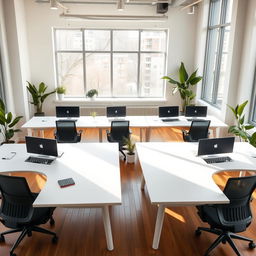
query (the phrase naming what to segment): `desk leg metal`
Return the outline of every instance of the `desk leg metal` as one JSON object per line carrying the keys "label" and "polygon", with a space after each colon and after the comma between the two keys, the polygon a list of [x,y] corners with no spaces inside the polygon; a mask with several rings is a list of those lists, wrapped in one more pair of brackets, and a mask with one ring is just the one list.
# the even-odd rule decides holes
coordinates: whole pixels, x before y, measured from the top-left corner
{"label": "desk leg metal", "polygon": [[105,232],[107,244],[108,251],[109,249],[110,251],[114,249],[113,242],[111,227],[109,212],[109,206],[104,206],[102,210],[103,210],[103,220]]}
{"label": "desk leg metal", "polygon": [[104,129],[100,128],[99,129],[99,142],[102,142],[102,130]]}
{"label": "desk leg metal", "polygon": [[141,183],[141,190],[144,190],[145,186],[145,180],[144,176],[142,176]]}
{"label": "desk leg metal", "polygon": [[152,248],[154,249],[158,249],[159,245],[159,244],[162,228],[164,218],[165,210],[165,206],[163,205],[159,205],[158,209],[156,222],[154,235]]}

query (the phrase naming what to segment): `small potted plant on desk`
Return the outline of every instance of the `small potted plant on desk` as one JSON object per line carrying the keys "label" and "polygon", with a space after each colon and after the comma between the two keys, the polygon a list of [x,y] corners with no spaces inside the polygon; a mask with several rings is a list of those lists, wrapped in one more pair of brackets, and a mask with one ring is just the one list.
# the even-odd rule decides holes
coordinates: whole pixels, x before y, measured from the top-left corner
{"label": "small potted plant on desk", "polygon": [[23,116],[18,116],[14,118],[13,119],[13,114],[10,112],[6,112],[6,108],[4,103],[1,98],[0,101],[0,118],[1,132],[3,136],[4,140],[1,144],[12,143],[15,141],[11,140],[15,133],[20,131],[20,129],[15,129],[14,127],[19,121],[22,117]]}
{"label": "small potted plant on desk", "polygon": [[28,85],[27,88],[30,93],[32,97],[32,101],[30,103],[36,106],[36,111],[35,116],[44,116],[44,112],[42,110],[44,100],[50,95],[56,92],[56,90],[46,93],[46,89],[48,88],[42,81],[39,85],[38,88],[34,85],[28,82],[27,81]]}
{"label": "small potted plant on desk", "polygon": [[56,92],[58,97],[58,100],[62,101],[64,98],[64,96],[66,92],[66,88],[64,86],[60,86],[56,88]]}
{"label": "small potted plant on desk", "polygon": [[127,152],[128,151],[126,155],[127,163],[134,163],[135,161],[135,144],[132,139],[131,136],[130,137],[125,139],[125,144]]}
{"label": "small potted plant on desk", "polygon": [[92,89],[90,90],[86,93],[86,97],[88,97],[92,100],[95,99],[96,96],[98,96],[98,91],[96,89]]}

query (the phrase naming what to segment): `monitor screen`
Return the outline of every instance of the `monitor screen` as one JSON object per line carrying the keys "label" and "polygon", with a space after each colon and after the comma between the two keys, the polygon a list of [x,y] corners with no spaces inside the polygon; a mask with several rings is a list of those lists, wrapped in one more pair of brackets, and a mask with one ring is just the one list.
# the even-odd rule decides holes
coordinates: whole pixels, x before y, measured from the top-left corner
{"label": "monitor screen", "polygon": [[74,117],[79,117],[80,115],[80,110],[79,106],[56,106],[56,117],[65,117],[69,118]]}
{"label": "monitor screen", "polygon": [[159,115],[160,119],[162,117],[175,117],[179,116],[179,107],[177,106],[165,106],[163,107],[159,107]]}
{"label": "monitor screen", "polygon": [[25,136],[26,146],[28,154],[29,153],[40,154],[38,155],[56,156],[57,158],[58,154],[57,147],[57,143],[55,139],[48,139],[36,137]]}
{"label": "monitor screen", "polygon": [[125,117],[126,115],[126,106],[116,106],[114,107],[107,107],[106,110],[107,117]]}
{"label": "monitor screen", "polygon": [[227,137],[223,138],[219,138],[205,139],[201,139],[199,140],[198,149],[198,156],[201,155],[208,155],[226,153],[232,153],[233,151],[233,149],[235,137]]}
{"label": "monitor screen", "polygon": [[207,115],[207,106],[186,106],[185,111],[185,116],[196,117],[206,117]]}

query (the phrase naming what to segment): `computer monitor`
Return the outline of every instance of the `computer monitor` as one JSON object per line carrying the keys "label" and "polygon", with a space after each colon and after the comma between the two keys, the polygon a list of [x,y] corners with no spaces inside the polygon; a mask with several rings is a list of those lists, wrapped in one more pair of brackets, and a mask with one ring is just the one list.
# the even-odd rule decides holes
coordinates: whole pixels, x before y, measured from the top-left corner
{"label": "computer monitor", "polygon": [[219,138],[205,139],[201,139],[199,140],[198,149],[198,156],[203,155],[209,155],[225,153],[232,153],[233,151],[233,149],[235,137],[227,137],[223,138]]}
{"label": "computer monitor", "polygon": [[106,109],[106,113],[107,117],[125,117],[126,115],[126,106],[116,106],[112,107],[107,107]]}
{"label": "computer monitor", "polygon": [[179,106],[162,106],[164,107],[159,107],[159,116],[160,118],[165,117],[175,117],[179,116]]}
{"label": "computer monitor", "polygon": [[56,106],[56,117],[66,117],[64,118],[79,117],[80,115],[80,110],[79,106]]}
{"label": "computer monitor", "polygon": [[49,156],[53,156],[57,157],[58,156],[57,143],[55,139],[48,139],[36,137],[25,136],[25,137],[27,152],[30,153],[36,154]]}
{"label": "computer monitor", "polygon": [[185,111],[185,116],[188,117],[206,117],[207,115],[207,106],[186,106]]}

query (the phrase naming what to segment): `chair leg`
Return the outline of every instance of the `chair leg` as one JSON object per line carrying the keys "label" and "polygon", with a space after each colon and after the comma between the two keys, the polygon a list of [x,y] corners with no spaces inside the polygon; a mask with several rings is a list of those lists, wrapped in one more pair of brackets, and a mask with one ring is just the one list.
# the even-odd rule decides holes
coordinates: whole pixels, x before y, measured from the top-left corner
{"label": "chair leg", "polygon": [[119,149],[119,150],[124,157],[124,161],[126,161],[126,156],[124,152],[123,153],[122,149]]}
{"label": "chair leg", "polygon": [[20,228],[17,228],[19,229],[14,229],[6,231],[0,234],[1,235],[3,236],[9,234],[13,233],[20,232],[24,229]]}
{"label": "chair leg", "polygon": [[203,231],[204,231],[218,235],[221,235],[223,232],[219,230],[209,228],[205,227],[198,227],[198,229],[196,230]]}
{"label": "chair leg", "polygon": [[244,241],[253,242],[253,240],[249,238],[235,234],[231,233],[229,234],[231,238],[236,239],[243,240]]}
{"label": "chair leg", "polygon": [[212,244],[207,250],[205,254],[206,255],[208,255],[214,248],[218,246],[221,241],[222,243],[222,241],[225,236],[226,235],[220,235]]}
{"label": "chair leg", "polygon": [[237,255],[237,256],[241,256],[241,255],[236,246],[230,237],[229,234],[227,234],[226,239],[227,241],[230,245],[234,251]]}
{"label": "chair leg", "polygon": [[53,235],[55,237],[56,237],[56,233],[53,232],[43,228],[35,226],[33,226],[32,229],[32,231],[38,232],[46,234]]}
{"label": "chair leg", "polygon": [[14,251],[26,235],[28,233],[28,229],[24,228],[22,232],[18,238],[15,243],[12,247],[10,251],[10,255],[12,255]]}

